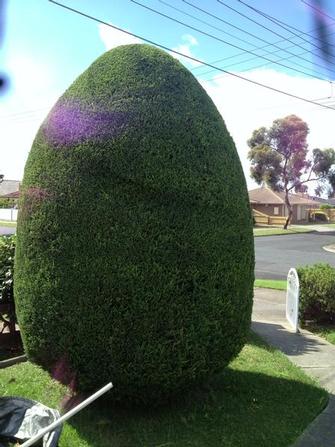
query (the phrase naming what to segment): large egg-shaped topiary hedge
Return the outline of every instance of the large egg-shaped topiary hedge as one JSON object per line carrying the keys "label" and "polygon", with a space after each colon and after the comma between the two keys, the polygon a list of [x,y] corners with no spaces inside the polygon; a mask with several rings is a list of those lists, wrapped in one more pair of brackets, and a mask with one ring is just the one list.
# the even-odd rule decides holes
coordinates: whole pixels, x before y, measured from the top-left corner
{"label": "large egg-shaped topiary hedge", "polygon": [[169,54],[148,45],[120,46],[102,55],[75,81],[54,106],[37,134],[26,164],[21,194],[15,273],[15,296],[20,326],[29,358],[51,371],[63,364],[74,373],[78,390],[93,390],[111,380],[115,383],[112,395],[116,400],[145,402],[160,401],[222,370],[244,345],[249,330],[252,300],[254,258],[251,214],[245,180],[233,141],[212,101],[191,73]]}

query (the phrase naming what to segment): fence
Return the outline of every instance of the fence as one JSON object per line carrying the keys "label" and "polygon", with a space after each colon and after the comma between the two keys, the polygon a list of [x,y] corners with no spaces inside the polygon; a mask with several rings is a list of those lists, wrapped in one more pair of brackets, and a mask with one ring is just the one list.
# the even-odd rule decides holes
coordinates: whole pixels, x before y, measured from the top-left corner
{"label": "fence", "polygon": [[17,221],[17,218],[18,210],[13,208],[0,208],[0,220],[11,221]]}
{"label": "fence", "polygon": [[263,213],[257,210],[253,210],[253,214],[254,220],[256,224],[267,225],[284,225],[286,221],[286,217],[280,216],[271,216]]}

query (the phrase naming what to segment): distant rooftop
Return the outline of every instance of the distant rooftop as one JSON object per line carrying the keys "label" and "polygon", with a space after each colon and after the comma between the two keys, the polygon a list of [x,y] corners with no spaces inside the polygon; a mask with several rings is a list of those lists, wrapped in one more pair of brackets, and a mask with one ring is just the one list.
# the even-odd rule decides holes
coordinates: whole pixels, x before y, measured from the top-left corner
{"label": "distant rooftop", "polygon": [[0,197],[18,197],[19,188],[20,188],[21,181],[15,180],[8,180],[4,179],[0,184]]}
{"label": "distant rooftop", "polygon": [[[269,188],[265,186],[248,191],[249,197],[250,202],[253,203],[277,205],[278,204],[285,204],[285,192],[280,192],[274,191]],[[291,193],[293,194],[289,194],[291,204],[293,205],[297,204],[304,205],[317,205],[321,202],[316,198],[312,198],[305,194],[295,194]]]}

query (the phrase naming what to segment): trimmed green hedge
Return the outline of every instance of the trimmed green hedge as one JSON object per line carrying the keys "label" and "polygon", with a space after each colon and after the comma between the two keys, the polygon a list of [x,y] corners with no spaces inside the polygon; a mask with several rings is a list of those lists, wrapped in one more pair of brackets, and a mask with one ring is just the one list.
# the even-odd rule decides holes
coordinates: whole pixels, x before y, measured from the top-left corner
{"label": "trimmed green hedge", "polygon": [[335,269],[328,264],[320,264],[310,265],[312,266],[301,267],[297,269],[300,283],[300,291],[299,310],[300,318],[303,322],[307,320],[314,320],[319,323],[332,321],[335,322]]}
{"label": "trimmed green hedge", "polygon": [[75,371],[78,389],[93,390],[112,379],[114,385],[113,397],[124,401],[159,402],[223,369],[245,344],[250,324],[254,275],[254,256],[251,213],[245,180],[236,149],[221,117],[210,98],[189,71],[168,54],[148,45],[120,46],[101,56],[78,78],[58,101],[39,130],[27,161],[21,193],[15,280],[15,293],[25,348],[31,359],[51,370],[61,361]]}

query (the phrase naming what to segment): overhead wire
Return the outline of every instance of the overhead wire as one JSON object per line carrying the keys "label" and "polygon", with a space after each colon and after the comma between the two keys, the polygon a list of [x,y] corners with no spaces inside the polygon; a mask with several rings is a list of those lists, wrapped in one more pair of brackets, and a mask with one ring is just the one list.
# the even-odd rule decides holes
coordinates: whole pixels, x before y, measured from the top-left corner
{"label": "overhead wire", "polygon": [[[261,10],[250,5],[246,2],[242,0],[235,0],[237,1],[258,14],[280,27],[284,29],[302,40],[318,49],[322,49],[323,48],[319,46],[309,40],[304,38],[303,35],[307,35],[310,37],[323,43],[324,42],[320,39],[307,33],[306,33],[299,29],[287,23],[282,21],[275,17],[268,14]],[[291,30],[297,31],[300,34],[297,34]]]}
{"label": "overhead wire", "polygon": [[[246,44],[246,40],[239,37],[226,31],[221,29],[223,28],[219,28],[189,13],[171,5],[163,0],[157,0],[161,3],[168,7],[185,15],[195,20],[212,28],[225,34]],[[256,48],[258,48],[253,44],[249,42],[247,42],[247,43]]]}
{"label": "overhead wire", "polygon": [[301,2],[317,12],[323,16],[328,18],[334,22],[335,22],[335,17],[333,17],[329,15],[319,8],[311,4],[305,0],[301,0]]}
{"label": "overhead wire", "polygon": [[[220,18],[187,1],[188,0],[182,0],[183,2],[204,13],[218,19],[218,20],[222,20]],[[213,63],[223,62],[223,61],[232,59],[232,58],[240,56],[244,54],[244,52],[240,52],[235,55],[230,56],[213,61]],[[289,40],[287,38],[273,42],[276,44],[288,41]],[[257,50],[261,50],[268,47],[273,45],[271,44],[263,46],[257,47]],[[293,44],[289,46],[284,49],[290,49],[295,47],[295,45],[292,41],[292,39],[291,38],[289,41]],[[309,50],[305,49],[303,52],[298,55],[309,53]],[[257,56],[252,59],[248,59],[247,61],[254,60],[258,59],[260,57]],[[327,36],[332,36],[335,32],[334,32],[332,33],[327,34]],[[312,32],[319,30],[317,29],[319,28],[309,31]],[[196,67],[192,70],[195,70],[202,67]],[[274,51],[273,54],[277,53],[279,51]]]}
{"label": "overhead wire", "polygon": [[[262,24],[248,16],[232,7],[221,0],[216,0],[219,4],[233,11],[237,14],[243,17],[262,28],[279,37],[284,38],[286,37],[285,36]],[[317,57],[322,59],[322,58],[319,54],[309,50],[311,53]],[[306,48],[305,48],[298,43],[295,43],[296,46],[304,50],[306,50]],[[327,69],[326,67],[316,63],[314,63],[315,65],[324,68],[322,69]],[[286,38],[289,42],[292,38]]]}
{"label": "overhead wire", "polygon": [[[294,57],[297,57],[310,63],[310,60],[300,57],[303,53],[299,54],[293,53],[279,46],[275,43],[271,43],[263,39],[258,36],[253,34],[222,19],[219,19],[224,23],[241,31],[263,42],[267,43],[267,46],[262,47],[266,52],[267,53],[272,55],[276,53],[284,51],[290,54],[292,56],[280,58],[275,61],[278,62],[285,60],[288,60]],[[256,45],[252,44],[248,41],[226,32],[226,31],[214,26],[203,20],[170,4],[163,0],[157,0],[161,3],[170,8],[196,20],[226,34],[254,47],[253,51],[257,50]],[[318,74],[319,76],[319,72],[311,68],[301,64],[294,62],[295,65]],[[278,48],[278,50],[274,52],[274,51],[265,50],[269,46]],[[262,56],[257,56],[254,58],[245,60],[240,62],[243,63],[251,61],[259,58]],[[242,55],[245,53],[243,51]],[[229,65],[229,67],[233,65]],[[295,45],[292,46],[295,47]]]}
{"label": "overhead wire", "polygon": [[61,3],[55,0],[50,0],[48,1],[64,9],[96,22],[110,27],[123,33],[131,36],[158,47],[182,57],[218,70],[237,79],[243,80],[249,83],[286,96],[311,104],[323,107],[327,109],[335,111],[335,108],[320,104],[312,100],[282,90],[251,79],[236,73],[230,72],[219,67],[215,67],[214,65],[166,46],[150,39],[144,37],[136,33],[131,32],[115,25],[113,25],[103,20]]}
{"label": "overhead wire", "polygon": [[[235,27],[235,25],[233,25],[216,15],[211,13],[205,9],[201,8],[187,0],[180,0],[182,1],[186,4],[197,10],[222,22],[227,24],[227,25]],[[268,43],[266,46],[258,47],[258,49],[263,49],[268,47],[269,46],[277,45],[278,43],[287,42],[287,41],[292,43],[293,45],[289,47],[283,48],[282,51],[286,51],[287,49],[294,48],[297,46],[292,37],[290,38],[283,37],[282,39],[276,42],[272,43]],[[297,55],[293,53],[295,57],[299,57],[303,54],[312,52],[304,47],[300,47],[304,50],[304,52]],[[328,71],[329,67],[315,63],[313,64],[323,69]],[[316,71],[312,69],[308,70],[314,71]],[[245,31],[241,29],[241,31],[243,31],[244,32]],[[306,60],[304,57],[303,59]],[[307,60],[309,63],[310,61]],[[241,54],[243,53],[238,53]],[[261,56],[256,56],[259,57]]]}
{"label": "overhead wire", "polygon": [[267,61],[268,62],[281,66],[285,68],[305,75],[310,77],[319,79],[320,80],[329,81],[327,78],[313,75],[304,71],[290,67],[290,66],[283,64],[267,57],[263,55],[258,55],[252,51],[241,47],[211,34],[177,19],[161,12],[155,9],[143,4],[136,0],[129,0],[133,3],[139,6],[165,18],[174,22],[182,25],[197,32],[227,45],[258,57]]}

